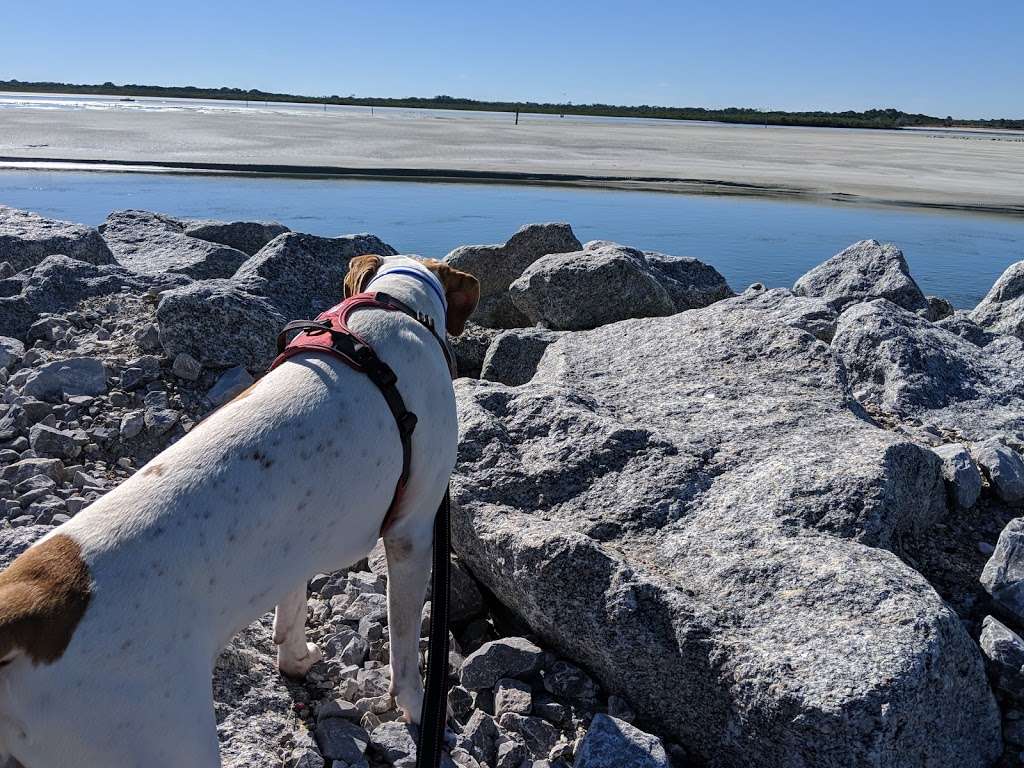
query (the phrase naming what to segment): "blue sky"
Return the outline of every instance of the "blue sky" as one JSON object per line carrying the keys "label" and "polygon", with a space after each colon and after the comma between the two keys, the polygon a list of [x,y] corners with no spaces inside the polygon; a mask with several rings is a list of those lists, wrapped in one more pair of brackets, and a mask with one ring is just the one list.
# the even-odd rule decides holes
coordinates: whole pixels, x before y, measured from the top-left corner
{"label": "blue sky", "polygon": [[580,0],[364,2],[305,0],[289,2],[198,0],[153,3],[142,0],[4,2],[0,19],[0,79],[233,86],[313,94],[407,96],[445,94],[492,99],[839,110],[889,106],[957,117],[1024,117],[1024,1],[994,0],[984,3],[911,0],[797,0],[672,2]]}

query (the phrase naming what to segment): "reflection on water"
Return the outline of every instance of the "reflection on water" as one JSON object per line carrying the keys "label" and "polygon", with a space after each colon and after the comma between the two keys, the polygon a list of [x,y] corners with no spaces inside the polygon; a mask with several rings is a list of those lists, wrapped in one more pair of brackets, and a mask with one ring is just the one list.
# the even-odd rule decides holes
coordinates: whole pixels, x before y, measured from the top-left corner
{"label": "reflection on water", "polygon": [[915,277],[926,293],[944,296],[961,308],[973,307],[1007,266],[1024,258],[1024,218],[885,207],[829,205],[766,199],[491,184],[444,184],[398,181],[320,180],[84,172],[0,171],[0,203],[78,222],[98,225],[112,209],[138,208],[194,217],[275,219],[299,231],[328,235],[371,231],[403,252],[442,257],[456,245],[501,242],[526,222],[569,221],[580,240],[608,239],[645,249],[697,257],[717,267],[737,290],[760,281],[771,287],[790,286],[804,272],[856,240],[870,238],[896,243],[905,253]]}

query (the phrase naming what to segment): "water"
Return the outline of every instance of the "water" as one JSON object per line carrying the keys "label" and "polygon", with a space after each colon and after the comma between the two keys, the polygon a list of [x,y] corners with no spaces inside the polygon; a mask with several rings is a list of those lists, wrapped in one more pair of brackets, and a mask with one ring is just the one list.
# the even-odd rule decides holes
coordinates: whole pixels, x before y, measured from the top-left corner
{"label": "water", "polygon": [[640,248],[696,257],[718,268],[736,291],[758,281],[771,287],[790,286],[801,274],[858,239],[871,238],[896,243],[904,252],[916,279],[926,293],[944,296],[960,308],[973,308],[1007,266],[1024,258],[1024,218],[904,208],[822,204],[768,199],[516,185],[212,176],[132,173],[0,170],[0,203],[59,218],[97,226],[114,209],[139,208],[183,216],[228,219],[275,219],[299,231],[323,235],[372,232],[402,252],[441,257],[458,245],[502,242],[525,222],[569,221],[580,240],[609,239]]}

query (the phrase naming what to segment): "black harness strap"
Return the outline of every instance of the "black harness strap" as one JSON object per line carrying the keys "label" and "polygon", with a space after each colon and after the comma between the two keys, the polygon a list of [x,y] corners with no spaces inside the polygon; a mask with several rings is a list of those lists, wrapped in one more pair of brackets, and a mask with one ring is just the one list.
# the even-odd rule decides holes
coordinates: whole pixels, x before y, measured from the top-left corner
{"label": "black harness strap", "polygon": [[416,768],[439,768],[447,718],[449,636],[448,635],[450,571],[450,490],[447,490],[435,517],[433,532],[433,557],[431,583],[431,617],[426,670],[426,677],[417,756]]}

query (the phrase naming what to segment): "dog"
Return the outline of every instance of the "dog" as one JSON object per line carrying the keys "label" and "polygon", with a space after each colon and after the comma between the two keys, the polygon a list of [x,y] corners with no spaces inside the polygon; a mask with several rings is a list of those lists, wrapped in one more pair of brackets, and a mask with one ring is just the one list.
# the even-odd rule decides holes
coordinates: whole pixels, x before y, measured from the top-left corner
{"label": "dog", "polygon": [[[306,583],[311,574],[340,569],[364,557],[377,541],[403,465],[398,428],[383,396],[369,378],[328,354],[310,353],[289,358],[152,460],[128,480],[27,549],[0,576],[0,765],[7,754],[27,768],[210,768],[220,765],[210,680],[215,658],[231,637],[276,604],[273,634],[281,673],[302,678],[322,654],[306,637]],[[457,457],[457,418],[451,376],[443,353],[427,326],[403,313],[362,308],[351,316],[350,325],[395,372],[406,407],[419,418],[412,438],[411,477],[383,535],[389,575],[387,600],[391,649],[391,693],[408,723],[420,720],[423,688],[418,661],[421,614],[431,563],[432,523]],[[479,300],[478,280],[439,261],[366,255],[351,259],[344,283],[345,297],[371,288],[392,296],[457,336]]]}

